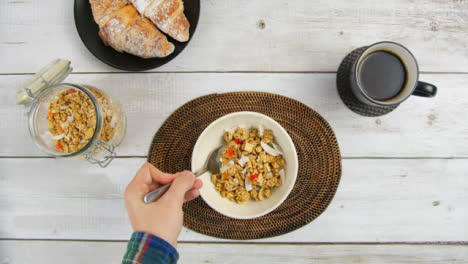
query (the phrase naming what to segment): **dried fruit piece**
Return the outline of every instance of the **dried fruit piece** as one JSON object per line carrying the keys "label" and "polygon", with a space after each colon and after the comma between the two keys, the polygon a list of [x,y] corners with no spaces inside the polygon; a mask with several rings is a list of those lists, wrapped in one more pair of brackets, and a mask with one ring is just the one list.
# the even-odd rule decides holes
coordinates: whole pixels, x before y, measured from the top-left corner
{"label": "dried fruit piece", "polygon": [[61,142],[59,141],[57,141],[56,146],[57,150],[61,151],[59,152],[64,152],[64,148]]}
{"label": "dried fruit piece", "polygon": [[226,157],[231,158],[233,157],[235,152],[233,147],[230,147],[226,149],[225,153]]}

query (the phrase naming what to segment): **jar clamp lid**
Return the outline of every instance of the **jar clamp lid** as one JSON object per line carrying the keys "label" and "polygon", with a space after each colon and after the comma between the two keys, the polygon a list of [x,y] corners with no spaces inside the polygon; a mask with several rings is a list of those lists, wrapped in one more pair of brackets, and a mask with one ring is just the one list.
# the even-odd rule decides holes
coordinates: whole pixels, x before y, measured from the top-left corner
{"label": "jar clamp lid", "polygon": [[70,67],[71,62],[67,60],[60,59],[56,59],[43,68],[32,77],[27,82],[17,93],[17,104],[22,104],[27,105],[33,102],[36,97],[46,88],[60,83],[72,72],[73,68]]}

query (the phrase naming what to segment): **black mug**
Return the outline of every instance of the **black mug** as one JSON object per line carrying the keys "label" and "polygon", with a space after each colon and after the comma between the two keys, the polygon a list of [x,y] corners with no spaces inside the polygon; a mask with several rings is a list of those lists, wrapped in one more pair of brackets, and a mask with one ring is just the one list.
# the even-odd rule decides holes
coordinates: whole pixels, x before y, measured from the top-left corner
{"label": "black mug", "polygon": [[359,101],[367,105],[374,106],[391,106],[400,104],[410,96],[413,95],[425,97],[434,97],[437,92],[437,87],[431,84],[419,81],[419,70],[417,62],[412,53],[406,47],[394,42],[385,41],[373,44],[367,47],[355,60],[352,67],[350,79],[351,83],[351,89],[353,93]]}

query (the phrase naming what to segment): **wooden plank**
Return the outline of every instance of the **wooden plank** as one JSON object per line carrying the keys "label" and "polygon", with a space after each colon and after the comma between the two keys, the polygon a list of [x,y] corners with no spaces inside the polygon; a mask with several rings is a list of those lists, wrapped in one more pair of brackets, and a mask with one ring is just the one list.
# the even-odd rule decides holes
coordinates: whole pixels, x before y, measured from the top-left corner
{"label": "wooden plank", "polygon": [[[220,244],[182,244],[177,247],[180,257],[179,263],[201,263],[208,264],[223,263],[227,264],[248,263],[267,263],[272,264],[279,263],[312,263],[335,264],[347,263],[351,264],[380,263],[384,264],[409,263],[443,264],[458,263],[468,263],[468,246],[464,245],[331,245],[290,245]],[[5,251],[0,258],[0,263],[6,264],[25,263],[34,263],[39,264],[52,262],[56,263],[120,263],[126,248],[126,242],[82,242],[60,241],[0,241],[0,247]]]}
{"label": "wooden plank", "polygon": [[[196,34],[187,49],[173,61],[157,70],[162,71],[335,71],[342,58],[353,49],[382,40],[392,40],[406,45],[417,57],[422,71],[465,72],[468,66],[468,45],[465,38],[468,27],[468,5],[466,1],[443,1],[435,0],[413,1],[400,0],[377,2],[372,0],[358,1],[337,0],[332,2],[301,0],[292,1],[272,0],[266,2],[244,0],[234,1],[224,0],[210,1],[201,1],[201,14]],[[77,72],[98,72],[116,71],[99,61],[85,48],[76,31],[73,16],[73,1],[52,0],[32,1],[0,1],[0,56],[5,63],[0,64],[0,73],[34,72],[49,61],[58,57],[71,59]]]}
{"label": "wooden plank", "polygon": [[[313,222],[289,234],[264,240],[256,240],[250,242],[333,242],[466,241],[468,237],[468,212],[465,207],[468,202],[468,173],[466,160],[454,159],[343,159],[343,174],[336,196],[326,211]],[[122,197],[123,190],[139,166],[145,161],[141,158],[122,158],[115,160],[109,168],[102,169],[80,161],[45,159],[0,159],[0,238],[37,239],[62,239],[127,240],[131,232],[123,204]],[[221,241],[183,228],[179,241]],[[205,187],[210,188],[210,182]]]}
{"label": "wooden plank", "polygon": [[[342,155],[346,157],[468,157],[468,124],[463,117],[468,110],[467,92],[468,74],[422,74],[421,79],[439,85],[439,94],[433,99],[413,97],[386,116],[375,118],[362,117],[350,111],[341,101],[335,87],[335,74],[276,74],[214,73],[210,74],[198,73],[153,73],[151,74],[76,74],[69,77],[67,82],[92,84],[105,90],[123,104],[128,120],[127,136],[117,151],[120,156],[145,156],[153,136],[164,121],[173,111],[191,99],[211,93],[221,93],[233,91],[262,91],[280,94],[299,100],[317,111],[326,118],[336,133],[340,146]],[[0,76],[1,87],[0,92],[0,126],[2,138],[0,142],[0,156],[44,156],[31,141],[27,126],[27,120],[24,107],[15,105],[16,90],[29,76]]]}

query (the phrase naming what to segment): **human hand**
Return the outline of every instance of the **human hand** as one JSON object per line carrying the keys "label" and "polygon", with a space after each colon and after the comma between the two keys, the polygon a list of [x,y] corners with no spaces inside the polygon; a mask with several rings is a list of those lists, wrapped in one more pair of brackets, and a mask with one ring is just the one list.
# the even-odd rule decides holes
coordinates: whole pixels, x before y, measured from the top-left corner
{"label": "human hand", "polygon": [[[159,237],[165,240],[175,247],[177,246],[177,238],[181,230],[183,219],[183,215],[182,206],[184,202],[196,198],[199,194],[199,190],[202,186],[202,182],[198,179],[196,179],[193,173],[189,171],[185,171],[174,174],[163,173],[151,164],[145,163],[138,171],[133,179],[128,185],[124,193],[126,207],[133,230],[137,232],[145,232]],[[164,195],[154,202],[146,205],[143,200],[144,196],[149,192],[154,190],[159,187],[168,183],[172,183],[170,187]]]}

